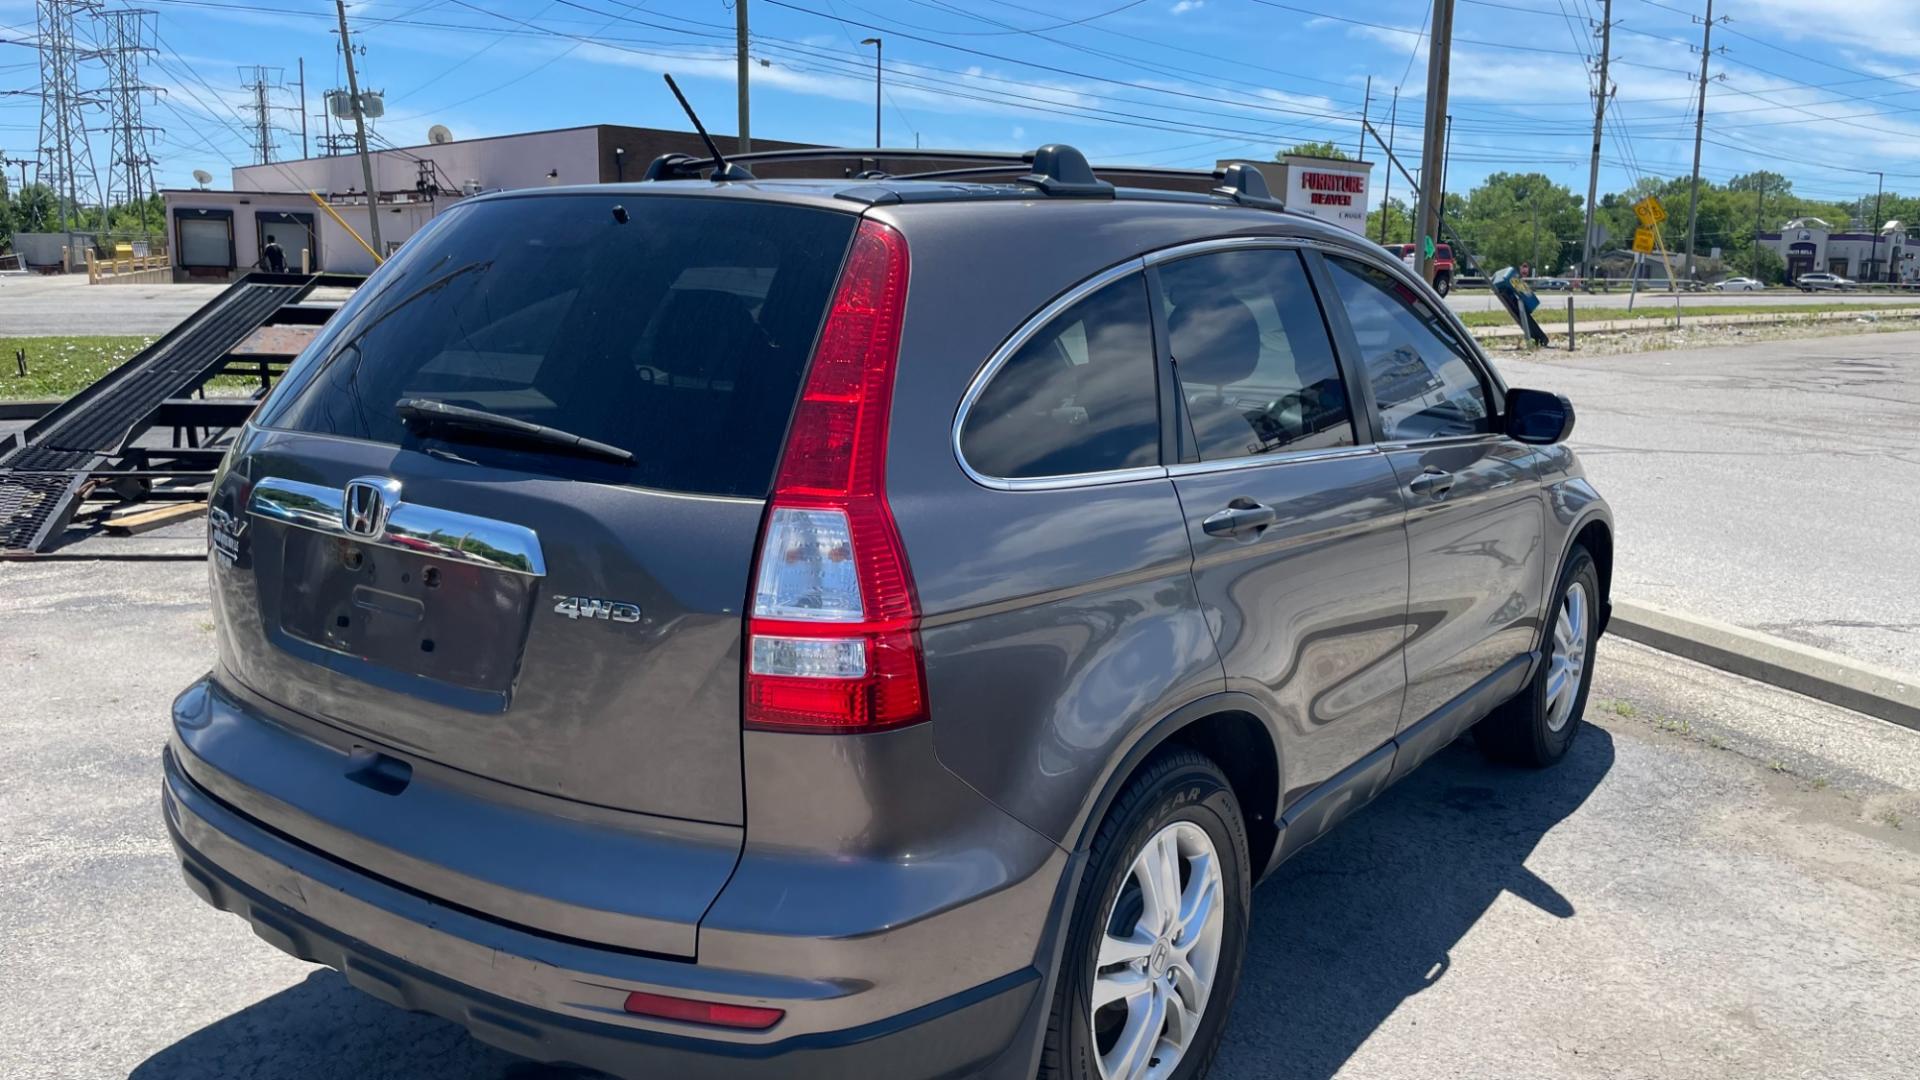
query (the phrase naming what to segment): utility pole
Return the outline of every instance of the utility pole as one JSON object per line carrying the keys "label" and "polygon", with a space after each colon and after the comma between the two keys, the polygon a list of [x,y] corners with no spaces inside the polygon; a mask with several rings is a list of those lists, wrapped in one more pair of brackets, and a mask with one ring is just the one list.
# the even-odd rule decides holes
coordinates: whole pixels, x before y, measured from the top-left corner
{"label": "utility pole", "polygon": [[1369,75],[1366,80],[1365,96],[1363,98],[1363,108],[1361,130],[1357,141],[1356,154],[1356,161],[1365,159],[1365,131],[1369,118],[1371,87],[1371,76]]}
{"label": "utility pole", "polygon": [[376,263],[385,259],[385,253],[381,238],[374,172],[367,148],[365,118],[358,86],[345,8],[345,0],[335,0],[351,108],[355,125],[355,141],[362,168],[369,218],[369,227],[372,246],[376,253]]}
{"label": "utility pole", "polygon": [[[125,181],[119,194],[138,218],[141,234],[148,233],[148,200],[155,188],[152,167],[155,161],[149,150],[148,136],[161,130],[143,123],[143,97],[161,92],[141,82],[140,61],[155,51],[147,42],[154,39],[155,11],[118,8],[99,12],[104,41],[92,55],[103,61],[108,72],[109,128],[113,170],[106,172],[104,205],[113,204],[117,179]],[[111,219],[103,220],[103,228],[111,229]]]}
{"label": "utility pole", "polygon": [[[1694,268],[1701,148],[1708,80],[1708,65],[1711,55],[1710,36],[1713,23],[1713,0],[1707,0],[1704,22],[1701,66],[1689,201],[1688,225],[1683,273],[1690,282],[1693,278]],[[1677,292],[1678,283],[1674,283]]]}
{"label": "utility pole", "polygon": [[1448,169],[1450,165],[1451,127],[1452,118],[1450,114],[1445,117],[1445,129],[1443,137],[1444,148],[1441,160],[1440,194],[1436,202],[1436,243],[1444,230],[1444,216]]}
{"label": "utility pole", "polygon": [[1604,114],[1608,96],[1608,68],[1610,49],[1611,0],[1603,0],[1603,19],[1601,27],[1602,48],[1599,63],[1595,100],[1595,115],[1592,136],[1589,182],[1586,204],[1585,225],[1580,276],[1583,282],[1591,279],[1593,266],[1597,199],[1597,187],[1602,139]]}
{"label": "utility pole", "polygon": [[1756,219],[1753,242],[1752,263],[1753,270],[1751,275],[1758,281],[1760,276],[1759,254],[1764,208],[1764,197],[1765,183],[1764,179],[1758,179],[1755,184],[1757,196],[1756,209]]}
{"label": "utility pole", "polygon": [[733,0],[736,18],[736,47],[738,131],[736,153],[742,154],[751,153],[749,89],[749,76],[750,62],[748,50],[749,33],[748,0]]}
{"label": "utility pole", "polygon": [[1884,182],[1884,174],[1876,171],[1877,183],[1873,219],[1868,223],[1873,235],[1871,252],[1869,262],[1869,282],[1878,281],[1880,277],[1880,269],[1878,265],[1878,242],[1881,226],[1881,204]]}
{"label": "utility pole", "polygon": [[36,10],[41,112],[36,164],[38,181],[52,191],[56,202],[58,227],[63,236],[81,227],[80,207],[100,203],[100,189],[90,143],[86,134],[84,107],[99,102],[80,87],[79,63],[83,57],[74,32],[77,14],[98,14],[96,0],[37,0]]}
{"label": "utility pole", "polygon": [[[1389,167],[1385,172],[1381,219],[1380,238],[1378,242],[1383,245],[1388,242],[1388,219],[1390,211],[1390,200],[1393,170]],[[1392,149],[1396,136],[1397,114],[1397,99],[1399,87],[1395,86],[1393,90],[1388,139],[1388,157],[1392,158]]]}
{"label": "utility pole", "polygon": [[1450,55],[1454,5],[1453,0],[1434,0],[1431,22],[1420,180],[1420,195],[1414,241],[1419,274],[1425,280],[1432,281],[1432,256],[1428,249],[1428,241],[1437,231],[1437,209],[1442,187],[1445,125],[1450,74]]}
{"label": "utility pole", "polygon": [[308,139],[308,117],[306,89],[304,75],[304,57],[298,59],[298,90],[300,105],[302,152],[302,159],[311,157]]}

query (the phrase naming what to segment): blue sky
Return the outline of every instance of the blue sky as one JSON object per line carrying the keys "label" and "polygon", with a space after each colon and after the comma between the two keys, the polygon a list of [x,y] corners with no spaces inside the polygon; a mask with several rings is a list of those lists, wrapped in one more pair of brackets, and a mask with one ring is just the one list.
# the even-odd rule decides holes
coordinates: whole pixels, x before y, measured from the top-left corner
{"label": "blue sky", "polygon": [[[1071,141],[1097,160],[1200,166],[1228,156],[1264,157],[1299,140],[1328,138],[1354,149],[1368,76],[1373,77],[1371,115],[1384,131],[1393,87],[1400,87],[1396,147],[1416,168],[1425,81],[1425,0],[750,0],[756,136],[865,146],[872,139],[872,50],[857,43],[874,34],[884,38],[889,144],[1027,149],[1047,141]],[[711,128],[733,131],[733,8],[720,0],[365,0],[348,5],[360,45],[363,84],[386,91],[389,113],[376,130],[390,144],[418,144],[436,122],[465,137],[597,122],[686,127],[656,73],[672,70]],[[1757,167],[1785,172],[1806,196],[1836,199],[1873,191],[1872,168],[1886,171],[1889,190],[1920,191],[1920,0],[1722,0],[1715,32],[1703,174],[1720,180]],[[1583,193],[1591,124],[1588,66],[1602,0],[1457,0],[1451,100],[1455,120],[1449,187],[1464,192],[1489,172],[1539,170]],[[166,130],[154,143],[162,185],[185,186],[200,167],[224,181],[230,165],[250,161],[248,102],[239,68],[259,64],[281,69],[287,84],[274,103],[292,107],[296,61],[306,59],[310,107],[340,78],[331,0],[140,0],[156,13],[157,49],[144,74],[164,94],[145,119]],[[1612,81],[1618,102],[1603,145],[1602,191],[1621,188],[1639,174],[1680,175],[1689,168],[1702,0],[1615,0]],[[32,157],[39,110],[36,89],[33,0],[0,0],[0,151]],[[299,156],[297,111],[278,112],[277,157]]]}

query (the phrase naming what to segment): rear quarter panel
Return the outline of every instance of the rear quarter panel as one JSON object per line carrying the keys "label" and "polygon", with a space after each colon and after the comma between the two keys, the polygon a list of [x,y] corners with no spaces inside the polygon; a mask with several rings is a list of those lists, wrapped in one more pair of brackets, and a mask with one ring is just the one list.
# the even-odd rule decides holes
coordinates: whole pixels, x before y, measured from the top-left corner
{"label": "rear quarter panel", "polygon": [[1101,787],[1134,743],[1162,718],[1225,684],[1218,653],[1195,597],[1184,519],[1170,480],[1155,479],[1086,488],[1013,492],[979,486],[962,471],[951,446],[951,428],[967,386],[1000,343],[1057,295],[1097,272],[1157,247],[1205,235],[1225,235],[1272,221],[1272,216],[1232,211],[1209,218],[1191,207],[1053,202],[919,206],[875,214],[902,227],[913,261],[890,445],[889,494],[919,590],[937,756],[948,768],[1016,818],[1057,842],[1072,845]]}

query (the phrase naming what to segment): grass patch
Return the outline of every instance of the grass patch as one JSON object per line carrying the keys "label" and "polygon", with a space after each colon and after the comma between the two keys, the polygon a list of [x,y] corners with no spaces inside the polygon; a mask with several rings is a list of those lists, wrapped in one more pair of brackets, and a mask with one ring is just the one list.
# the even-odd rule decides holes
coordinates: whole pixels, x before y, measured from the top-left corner
{"label": "grass patch", "polygon": [[[134,355],[155,339],[143,336],[60,336],[56,337],[0,337],[0,399],[68,397],[95,381],[113,367]],[[27,375],[19,376],[15,359],[17,351],[26,351]]]}
{"label": "grass patch", "polygon": [[[1854,311],[1920,309],[1920,302],[1890,302],[1883,304],[1800,303],[1757,306],[1714,304],[1697,305],[1682,301],[1682,317],[1730,315],[1788,315]],[[1615,320],[1670,320],[1674,311],[1670,298],[1655,297],[1639,301],[1631,312],[1625,308],[1579,308],[1576,313],[1576,325]],[[1459,312],[1462,322],[1470,328],[1507,327],[1515,325],[1503,309]],[[1543,326],[1562,325],[1567,321],[1564,302],[1557,304],[1544,297],[1541,305],[1534,313],[1535,320]]]}
{"label": "grass patch", "polygon": [[1631,718],[1637,715],[1638,711],[1637,707],[1630,702],[1623,699],[1615,699],[1608,702],[1603,706],[1604,710],[1626,718]]}

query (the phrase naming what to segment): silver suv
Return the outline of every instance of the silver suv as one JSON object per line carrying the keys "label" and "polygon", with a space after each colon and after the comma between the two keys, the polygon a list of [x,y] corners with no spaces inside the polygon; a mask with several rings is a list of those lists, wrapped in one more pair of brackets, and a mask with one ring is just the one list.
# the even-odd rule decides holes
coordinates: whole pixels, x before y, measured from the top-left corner
{"label": "silver suv", "polygon": [[1572,408],[1558,395],[1509,388],[1432,291],[1376,245],[1273,203],[1256,172],[1234,167],[1207,193],[1112,188],[1067,147],[957,176],[763,181],[710,161],[662,160],[647,183],[509,193],[464,200],[405,245],[328,324],[250,424],[221,469],[209,520],[218,666],[178,698],[165,757],[164,812],[190,888],[276,945],[399,1007],[435,1013],[516,1054],[637,1077],[1198,1077],[1206,1071],[1241,975],[1252,885],[1465,731],[1496,757],[1539,767],[1561,759],[1578,730],[1613,561],[1610,515],[1568,448]]}

